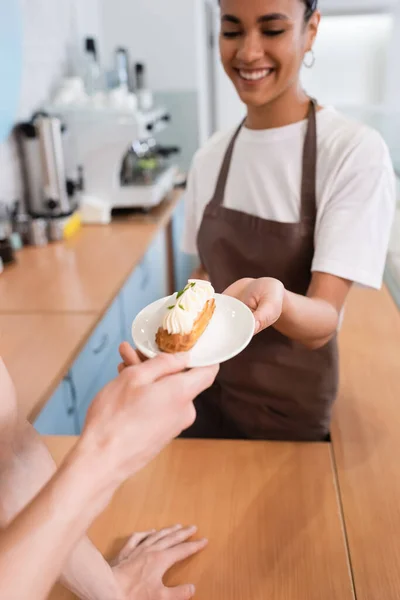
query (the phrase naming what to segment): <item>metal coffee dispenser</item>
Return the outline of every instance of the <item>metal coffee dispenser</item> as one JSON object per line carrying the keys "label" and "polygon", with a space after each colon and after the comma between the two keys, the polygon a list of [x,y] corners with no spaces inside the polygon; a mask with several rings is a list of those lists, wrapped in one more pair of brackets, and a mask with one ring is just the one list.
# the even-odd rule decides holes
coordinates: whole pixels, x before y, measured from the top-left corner
{"label": "metal coffee dispenser", "polygon": [[79,204],[80,194],[83,188],[83,171],[71,159],[71,153],[68,143],[67,128],[60,118],[40,113],[34,116],[30,122],[20,124],[18,128],[22,163],[26,188],[27,210],[32,217],[42,217],[48,219],[66,217],[74,213]]}

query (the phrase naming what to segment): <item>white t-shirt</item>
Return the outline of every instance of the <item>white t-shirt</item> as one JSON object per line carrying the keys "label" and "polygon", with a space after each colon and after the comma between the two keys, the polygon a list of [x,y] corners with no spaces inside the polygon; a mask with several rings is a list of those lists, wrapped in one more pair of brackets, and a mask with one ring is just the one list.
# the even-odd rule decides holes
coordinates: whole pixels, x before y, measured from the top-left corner
{"label": "white t-shirt", "polygon": [[[374,130],[347,118],[329,106],[318,112],[317,219],[315,234],[315,252],[311,270],[328,273],[373,288],[381,288],[387,251],[396,202],[395,177],[388,149],[380,135]],[[298,222],[300,218],[300,206],[303,146],[307,122],[303,121],[284,127],[266,130],[251,130],[242,128],[235,146],[224,198],[224,206],[270,220],[282,222]],[[234,128],[228,132],[215,134],[195,156],[189,177],[186,195],[185,229],[182,250],[189,254],[197,254],[196,240],[205,207],[212,198],[225,151],[234,132]]]}

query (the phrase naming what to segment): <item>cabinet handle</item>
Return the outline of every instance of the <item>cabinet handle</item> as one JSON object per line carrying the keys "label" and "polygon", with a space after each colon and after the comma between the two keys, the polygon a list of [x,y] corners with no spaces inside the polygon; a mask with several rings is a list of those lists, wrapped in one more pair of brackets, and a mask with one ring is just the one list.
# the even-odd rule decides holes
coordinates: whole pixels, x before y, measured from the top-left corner
{"label": "cabinet handle", "polygon": [[141,287],[142,291],[147,285],[149,278],[149,271],[148,258],[146,254],[141,264],[142,272],[142,276]]}
{"label": "cabinet handle", "polygon": [[71,406],[67,410],[68,415],[74,417],[74,423],[75,435],[80,435],[81,432],[79,424],[78,409],[78,396],[76,387],[71,371],[69,371],[63,380],[69,385],[71,394]]}
{"label": "cabinet handle", "polygon": [[100,343],[98,347],[94,349],[93,350],[93,354],[98,355],[102,352],[108,344],[109,340],[109,338],[108,334],[104,334]]}
{"label": "cabinet handle", "polygon": [[150,276],[149,271],[146,271],[145,275],[142,281],[141,289],[144,290],[147,286],[149,282],[150,278]]}
{"label": "cabinet handle", "polygon": [[75,410],[76,400],[76,390],[75,385],[73,381],[71,373],[68,373],[64,378],[65,383],[69,386],[71,394],[71,402],[68,406],[68,402],[66,406],[67,415],[70,416],[74,415],[76,408]]}

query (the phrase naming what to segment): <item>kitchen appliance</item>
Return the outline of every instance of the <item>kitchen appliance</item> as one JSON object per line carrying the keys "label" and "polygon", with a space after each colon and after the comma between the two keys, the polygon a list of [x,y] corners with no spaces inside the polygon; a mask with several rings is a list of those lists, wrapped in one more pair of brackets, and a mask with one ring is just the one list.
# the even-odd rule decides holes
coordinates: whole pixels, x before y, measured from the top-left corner
{"label": "kitchen appliance", "polygon": [[152,186],[162,174],[168,169],[170,157],[180,152],[179,147],[168,147],[158,145],[155,139],[151,137],[143,141],[139,140],[133,142],[122,163],[121,176],[121,184],[124,186],[134,185],[145,186]]}
{"label": "kitchen appliance", "polygon": [[129,53],[126,48],[121,47],[116,49],[115,55],[116,65],[116,70],[118,86],[125,88],[128,92],[133,92],[133,86],[131,81],[130,72],[130,62]]}
{"label": "kitchen appliance", "polygon": [[56,218],[71,215],[76,209],[79,203],[79,199],[83,186],[83,169],[71,160],[72,155],[68,143],[67,128],[60,118],[43,113],[37,113],[30,122],[20,124],[17,129],[21,148],[21,156],[25,182],[28,213],[33,217]]}
{"label": "kitchen appliance", "polygon": [[29,223],[29,245],[41,247],[46,246],[48,242],[47,227],[47,221],[42,218],[33,218]]}
{"label": "kitchen appliance", "polygon": [[98,55],[96,41],[94,38],[85,38],[85,59],[84,80],[86,93],[90,96],[92,96],[104,90],[104,83],[102,71],[98,59]]}
{"label": "kitchen appliance", "polygon": [[136,63],[135,68],[135,81],[136,83],[135,90],[138,100],[139,108],[145,112],[150,111],[153,107],[154,100],[153,95],[151,91],[147,86],[146,71],[145,65],[141,63]]}
{"label": "kitchen appliance", "polygon": [[159,147],[155,141],[157,134],[168,126],[170,119],[169,114],[163,109],[156,109],[148,112],[120,110],[108,107],[94,110],[87,107],[73,107],[67,106],[50,106],[51,111],[60,113],[70,132],[76,158],[79,164],[83,165],[85,177],[85,189],[82,198],[82,222],[92,222],[106,223],[110,222],[113,209],[138,208],[148,210],[159,204],[173,188],[178,169],[169,159],[178,149]]}
{"label": "kitchen appliance", "polygon": [[7,265],[13,263],[15,260],[14,248],[13,248],[11,239],[12,233],[12,228],[10,218],[10,212],[8,206],[3,203],[0,203],[0,256],[3,265]]}

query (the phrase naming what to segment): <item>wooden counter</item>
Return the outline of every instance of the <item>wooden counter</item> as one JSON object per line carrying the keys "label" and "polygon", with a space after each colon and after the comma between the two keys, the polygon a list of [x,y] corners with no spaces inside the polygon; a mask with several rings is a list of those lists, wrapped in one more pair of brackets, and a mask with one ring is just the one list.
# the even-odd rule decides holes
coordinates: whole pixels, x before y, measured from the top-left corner
{"label": "wooden counter", "polygon": [[18,401],[20,413],[29,420],[33,421],[62,379],[90,333],[97,322],[96,315],[86,314],[33,314],[29,315],[5,314],[0,314],[0,353],[10,373],[17,390]]}
{"label": "wooden counter", "polygon": [[[331,459],[330,445],[197,441],[180,440],[174,443],[144,471],[123,486],[105,513],[97,519],[90,531],[91,538],[103,553],[111,556],[132,531],[178,523],[199,525],[199,536],[210,538],[209,547],[201,554],[177,568],[168,576],[167,584],[174,585],[184,582],[196,583],[198,600],[349,600],[354,599]],[[48,438],[47,443],[58,462],[73,443],[74,439]],[[57,588],[50,600],[64,600],[72,598],[72,594]]]}
{"label": "wooden counter", "polygon": [[129,220],[114,221],[110,226],[85,226],[69,241],[56,244],[50,244],[44,248],[27,248],[18,254],[18,261],[16,265],[9,268],[0,276],[0,313],[21,313],[44,312],[49,313],[72,312],[88,312],[100,314],[104,313],[122,287],[132,270],[138,265],[158,230],[167,224],[183,192],[177,191],[149,216],[134,217]]}
{"label": "wooden counter", "polygon": [[15,266],[9,267],[0,275],[0,353],[16,385],[20,411],[23,416],[33,422],[76,358],[96,326],[148,249],[153,239],[161,228],[166,227],[182,195],[182,191],[176,191],[161,205],[147,215],[126,217],[107,226],[84,226],[71,241],[49,245],[43,248],[27,248],[18,253],[18,261]]}
{"label": "wooden counter", "polygon": [[354,290],[351,294],[346,313],[344,328],[340,339],[341,351],[341,389],[335,413],[332,435],[334,453],[337,469],[355,584],[357,600],[398,600],[400,596],[400,546],[398,538],[400,525],[400,315],[387,291],[376,293],[363,290]]}

